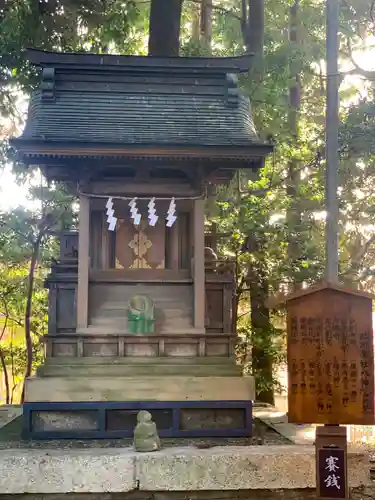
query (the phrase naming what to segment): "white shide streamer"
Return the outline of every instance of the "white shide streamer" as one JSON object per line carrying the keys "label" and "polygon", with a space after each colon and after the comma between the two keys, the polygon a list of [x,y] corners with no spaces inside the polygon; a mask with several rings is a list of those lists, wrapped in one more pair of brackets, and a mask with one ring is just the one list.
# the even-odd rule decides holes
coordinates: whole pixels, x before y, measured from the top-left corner
{"label": "white shide streamer", "polygon": [[108,228],[110,231],[114,231],[116,227],[117,221],[117,219],[114,215],[113,205],[112,198],[109,198],[106,204],[107,211],[106,212],[107,217],[107,221],[109,225]]}
{"label": "white shide streamer", "polygon": [[175,198],[172,198],[167,213],[166,222],[166,226],[171,228],[177,219],[177,217],[175,214],[176,207]]}
{"label": "white shide streamer", "polygon": [[141,215],[138,211],[138,209],[136,205],[136,202],[137,198],[135,197],[129,202],[128,206],[130,207],[131,219],[133,220],[133,224],[136,226],[140,225],[141,219]]}
{"label": "white shide streamer", "polygon": [[[114,231],[116,227],[118,218],[114,216],[113,202],[113,198],[111,196],[106,203],[108,228],[110,231]],[[141,222],[142,217],[138,210],[137,203],[137,196],[131,199],[128,205],[130,209],[130,216],[135,226],[139,226]],[[176,210],[176,199],[173,197],[170,202],[166,218],[166,226],[170,228],[175,223],[177,219]],[[156,213],[155,197],[150,199],[148,206],[148,221],[150,226],[154,227],[158,221],[159,217]]]}
{"label": "white shide streamer", "polygon": [[149,225],[151,226],[155,226],[157,222],[159,217],[156,215],[155,202],[155,197],[153,197],[148,204],[148,215]]}

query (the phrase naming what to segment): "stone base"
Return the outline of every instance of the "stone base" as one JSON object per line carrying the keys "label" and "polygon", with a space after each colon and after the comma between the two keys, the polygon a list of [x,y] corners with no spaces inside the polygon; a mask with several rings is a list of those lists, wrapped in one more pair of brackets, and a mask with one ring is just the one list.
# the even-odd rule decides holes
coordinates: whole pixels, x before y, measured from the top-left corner
{"label": "stone base", "polygon": [[84,377],[32,377],[27,380],[25,388],[25,402],[87,402],[116,401],[120,402],[133,401],[247,401],[254,400],[255,395],[254,378],[250,377],[203,376],[199,377],[189,376],[170,376],[166,376],[110,377],[96,377],[92,376]]}
{"label": "stone base", "polygon": [[[215,499],[220,498],[220,492],[231,491],[231,498],[235,497],[234,491],[252,490],[259,491],[293,490],[315,488],[315,452],[313,447],[297,446],[283,446],[217,447],[206,450],[191,448],[168,448],[154,453],[137,453],[130,449],[105,449],[23,450],[2,450],[0,457],[0,494],[33,494],[104,493],[147,492],[149,499],[151,492],[183,492],[190,497],[195,492],[215,492]],[[369,472],[368,453],[348,451],[348,480],[350,488],[364,487],[369,484]],[[287,498],[304,498],[296,495]],[[192,498],[198,498],[195,493]]]}
{"label": "stone base", "polygon": [[136,424],[136,416],[139,410],[147,408],[152,414],[161,436],[176,437],[218,436],[227,437],[251,436],[251,403],[255,395],[253,377],[241,377],[241,371],[231,359],[219,364],[217,359],[182,358],[179,365],[175,360],[162,358],[130,360],[116,357],[111,364],[108,360],[92,358],[78,360],[66,359],[64,363],[49,359],[36,376],[28,379],[25,386],[24,431],[25,437],[52,439],[64,433],[69,439],[127,437],[131,436]]}
{"label": "stone base", "polygon": [[80,403],[24,403],[24,438],[44,439],[67,438],[71,439],[100,438],[108,439],[113,438],[132,437],[137,421],[137,414],[142,408],[150,411],[157,426],[160,436],[165,437],[251,437],[252,424],[251,401],[205,401],[155,402],[146,402],[110,403],[102,402]]}
{"label": "stone base", "polygon": [[38,368],[37,377],[54,377],[58,378],[93,377],[99,378],[106,377],[128,377],[135,378],[163,376],[172,378],[182,376],[203,377],[242,377],[242,369],[233,358],[201,357],[128,357],[117,357],[94,356],[85,358],[47,358],[44,364]]}
{"label": "stone base", "polygon": [[[117,493],[77,493],[73,492],[64,494],[63,498],[53,493],[32,493],[18,494],[17,500],[188,500],[186,499],[195,500],[317,500],[315,488],[309,488],[295,489],[263,489],[215,491],[216,490],[180,492],[176,491],[163,492],[135,491]],[[375,485],[370,485],[367,487],[356,487],[350,488],[350,500],[370,500],[374,498],[375,492]],[[0,500],[11,500],[7,494],[3,495],[0,494]]]}

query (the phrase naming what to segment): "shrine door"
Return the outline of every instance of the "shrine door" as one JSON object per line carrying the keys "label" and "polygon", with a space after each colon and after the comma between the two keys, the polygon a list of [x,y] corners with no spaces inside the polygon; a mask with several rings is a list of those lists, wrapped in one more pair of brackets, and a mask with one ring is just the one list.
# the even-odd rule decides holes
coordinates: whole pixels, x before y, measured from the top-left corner
{"label": "shrine door", "polygon": [[132,222],[129,218],[119,219],[117,225],[115,236],[115,265],[116,269],[165,269],[165,263],[166,233],[165,221],[161,217],[154,227],[150,226],[146,217],[143,217],[140,226],[134,226]]}

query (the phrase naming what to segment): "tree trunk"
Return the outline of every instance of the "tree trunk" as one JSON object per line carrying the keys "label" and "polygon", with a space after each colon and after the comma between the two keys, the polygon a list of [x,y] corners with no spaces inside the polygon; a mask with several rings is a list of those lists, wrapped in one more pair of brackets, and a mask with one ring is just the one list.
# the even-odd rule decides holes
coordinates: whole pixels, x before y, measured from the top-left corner
{"label": "tree trunk", "polygon": [[209,53],[211,53],[212,37],[212,0],[202,0],[201,7],[200,25],[200,29],[202,44],[205,50]]}
{"label": "tree trunk", "polygon": [[192,23],[192,39],[195,47],[199,47],[200,41],[200,5],[192,2],[190,6],[191,15]]}
{"label": "tree trunk", "polygon": [[264,48],[264,0],[248,0],[248,25],[247,46],[247,50],[252,53],[256,56],[262,55]]}
{"label": "tree trunk", "polygon": [[5,388],[5,402],[6,404],[10,404],[10,392],[9,375],[7,371],[7,367],[3,350],[0,347],[0,359],[1,367],[3,371],[4,384]]}
{"label": "tree trunk", "polygon": [[13,347],[14,345],[13,331],[12,330],[11,341],[11,371],[12,387],[10,399],[10,403],[13,404],[14,402],[14,395],[18,385],[15,381],[15,364]]}
{"label": "tree trunk", "polygon": [[179,41],[181,17],[183,0],[152,0],[151,5],[149,27],[149,35],[148,52],[150,56],[178,56],[180,43]]}
{"label": "tree trunk", "polygon": [[31,326],[32,304],[32,299],[34,287],[35,270],[39,254],[40,246],[42,238],[41,232],[34,243],[30,263],[28,278],[27,296],[26,300],[25,315],[25,337],[27,356],[26,368],[22,392],[21,399],[22,404],[24,400],[25,384],[26,379],[31,376],[33,359],[33,346],[31,334]]}
{"label": "tree trunk", "polygon": [[[9,375],[7,369],[6,361],[3,349],[0,346],[0,361],[3,372],[4,383],[5,389],[5,400],[6,404],[10,404],[11,395],[10,392]],[[8,305],[5,298],[3,296],[2,300],[4,304],[5,313],[4,322],[1,333],[0,337],[0,341],[2,340],[6,331],[8,324],[9,316],[8,309]]]}
{"label": "tree trunk", "polygon": [[[273,371],[272,358],[269,353],[272,346],[272,328],[269,310],[266,306],[269,293],[269,287],[266,269],[265,254],[266,241],[263,233],[253,232],[247,236],[246,248],[253,256],[248,265],[247,274],[247,285],[250,292],[251,325],[252,335],[252,371],[255,378],[257,390],[257,400],[273,404],[274,398],[272,382],[273,378]],[[263,79],[264,26],[264,0],[242,0],[242,21],[241,25],[244,44],[248,53],[254,54],[254,62],[251,67],[250,78],[256,87]]]}
{"label": "tree trunk", "polygon": [[[301,287],[301,279],[294,280],[293,276],[300,266],[301,251],[300,246],[301,237],[300,233],[301,223],[301,213],[299,201],[299,186],[301,178],[300,173],[300,162],[296,159],[292,157],[289,162],[288,167],[287,194],[289,198],[289,208],[287,212],[287,223],[289,230],[289,237],[287,253],[292,273],[291,279],[293,280],[290,285],[290,291],[295,291]],[[299,64],[293,60],[290,65],[290,70],[293,83],[289,90],[289,103],[288,126],[290,134],[291,147],[294,149],[298,141],[299,133],[299,115],[301,103],[301,82],[300,77]],[[298,31],[299,27],[298,17],[299,13],[299,0],[296,0],[290,8],[290,20],[289,37],[292,48],[296,48],[299,41]]]}
{"label": "tree trunk", "polygon": [[255,379],[256,386],[257,400],[267,403],[274,404],[273,379],[273,370],[272,357],[269,352],[272,350],[272,327],[270,319],[270,312],[266,304],[267,299],[269,295],[269,287],[266,269],[266,264],[263,257],[266,244],[265,239],[263,235],[257,235],[253,233],[248,237],[248,248],[255,258],[251,260],[248,266],[247,283],[250,293],[251,320],[252,332],[252,372]]}
{"label": "tree trunk", "polygon": [[241,25],[243,41],[246,48],[246,52],[254,55],[255,60],[253,66],[257,66],[260,65],[258,73],[262,73],[262,68],[264,45],[264,0],[242,0],[242,6]]}

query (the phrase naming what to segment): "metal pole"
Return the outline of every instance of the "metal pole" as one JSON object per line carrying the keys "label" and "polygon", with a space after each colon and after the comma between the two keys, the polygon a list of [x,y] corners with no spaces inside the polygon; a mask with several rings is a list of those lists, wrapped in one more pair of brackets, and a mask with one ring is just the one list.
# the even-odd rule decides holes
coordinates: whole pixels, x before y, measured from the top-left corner
{"label": "metal pole", "polygon": [[338,139],[339,127],[339,88],[338,59],[339,45],[338,41],[339,21],[339,0],[326,0],[326,48],[327,70],[326,111],[326,189],[325,194],[327,218],[326,221],[326,281],[334,283],[338,281],[338,226],[339,210],[337,194],[338,182],[339,155],[338,153],[339,143]]}

